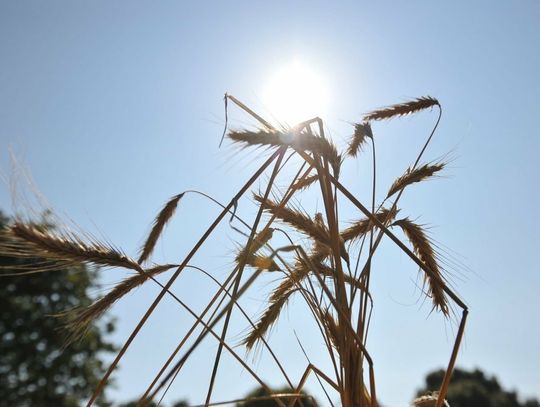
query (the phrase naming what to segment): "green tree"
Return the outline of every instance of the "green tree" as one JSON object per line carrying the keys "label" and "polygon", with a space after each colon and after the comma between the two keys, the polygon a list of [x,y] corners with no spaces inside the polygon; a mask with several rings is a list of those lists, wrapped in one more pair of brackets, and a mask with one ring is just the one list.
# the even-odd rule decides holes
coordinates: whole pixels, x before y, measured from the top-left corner
{"label": "green tree", "polygon": [[[455,369],[452,378],[447,395],[447,399],[451,407],[540,407],[540,403],[536,400],[528,400],[523,403],[519,402],[516,392],[504,390],[495,377],[488,377],[480,370],[476,369],[472,371],[468,371],[460,369]],[[444,370],[438,370],[430,373],[426,376],[424,388],[417,392],[419,396],[438,389],[444,375]]]}
{"label": "green tree", "polygon": [[[237,407],[275,407],[279,405],[273,400],[269,399],[267,400],[250,400],[243,402],[237,404]],[[262,387],[258,387],[245,396],[248,398],[252,398],[266,396],[269,394]],[[302,405],[305,407],[312,407],[315,405],[312,400],[313,399],[303,392],[301,393],[305,395],[302,399]],[[273,389],[273,394],[286,393],[294,393],[294,391],[287,387],[283,387],[285,388]],[[280,398],[286,405],[290,399],[284,398]],[[296,402],[295,407],[300,406],[300,403]]]}
{"label": "green tree", "polygon": [[[90,304],[92,300],[90,293],[97,289],[98,269],[79,264],[75,266],[22,276],[11,275],[41,262],[39,258],[19,258],[9,255],[9,239],[0,232],[0,244],[4,249],[0,257],[0,406],[79,406],[81,401],[87,398],[95,387],[104,371],[103,354],[114,350],[114,346],[104,337],[115,329],[112,320],[98,325],[92,325],[83,339],[65,347],[65,332],[62,328],[62,321],[53,316],[71,309]],[[0,231],[8,224],[8,219],[0,211]],[[109,405],[103,397],[100,405]]]}
{"label": "green tree", "polygon": [[[172,407],[189,407],[188,401],[184,400],[179,400],[170,405]],[[135,400],[120,404],[119,407],[137,407],[139,399]],[[146,404],[145,407],[156,407],[157,403],[152,401]]]}

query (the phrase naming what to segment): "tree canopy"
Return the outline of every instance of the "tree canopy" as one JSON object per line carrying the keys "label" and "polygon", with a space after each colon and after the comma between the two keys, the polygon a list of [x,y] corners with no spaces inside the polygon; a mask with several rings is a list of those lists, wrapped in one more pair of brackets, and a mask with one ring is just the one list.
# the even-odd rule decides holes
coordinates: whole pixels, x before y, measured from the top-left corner
{"label": "tree canopy", "polygon": [[[278,405],[274,400],[268,399],[266,400],[248,400],[237,404],[236,407],[274,407]],[[245,396],[249,398],[263,397],[269,395],[262,387],[258,387]],[[301,400],[304,407],[312,407],[315,405],[312,400],[310,396],[303,392],[304,396]],[[273,389],[272,394],[294,393],[294,391],[287,387],[282,388]],[[286,405],[291,400],[288,398],[280,398]],[[300,406],[300,403],[296,402],[295,406]]]}
{"label": "tree canopy", "polygon": [[[503,389],[495,377],[487,377],[484,372],[478,369],[470,371],[459,369],[455,369],[450,384],[447,395],[447,399],[451,407],[540,407],[540,403],[536,400],[528,400],[523,403],[519,401],[516,391],[508,391]],[[418,393],[419,396],[431,391],[437,391],[444,375],[444,370],[437,370],[428,374],[425,379],[425,385]]]}
{"label": "tree canopy", "polygon": [[[81,264],[60,268],[52,267],[49,271],[22,275],[15,275],[32,269],[32,264],[43,264],[40,258],[20,258],[4,253],[0,254],[0,405],[13,406],[79,406],[81,401],[87,398],[95,387],[104,371],[103,354],[114,350],[112,343],[107,340],[106,335],[114,330],[113,321],[91,325],[85,337],[66,346],[66,334],[62,327],[63,321],[55,316],[77,307],[86,306],[92,302],[91,292],[97,290],[98,269]],[[0,231],[8,224],[9,219],[0,212]],[[0,243],[6,243],[6,236],[0,233]],[[55,228],[44,221],[42,228]],[[102,405],[109,405],[102,397],[98,403]]]}

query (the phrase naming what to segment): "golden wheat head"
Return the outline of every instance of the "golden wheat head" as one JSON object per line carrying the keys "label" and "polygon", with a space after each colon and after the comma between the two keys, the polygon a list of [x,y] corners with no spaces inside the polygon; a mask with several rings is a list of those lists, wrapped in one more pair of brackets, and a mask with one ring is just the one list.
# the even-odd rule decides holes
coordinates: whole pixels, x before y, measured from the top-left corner
{"label": "golden wheat head", "polygon": [[364,120],[369,121],[391,119],[389,118],[412,114],[422,110],[430,108],[434,106],[440,106],[438,100],[429,96],[425,96],[403,103],[393,105],[370,112],[364,116]]}

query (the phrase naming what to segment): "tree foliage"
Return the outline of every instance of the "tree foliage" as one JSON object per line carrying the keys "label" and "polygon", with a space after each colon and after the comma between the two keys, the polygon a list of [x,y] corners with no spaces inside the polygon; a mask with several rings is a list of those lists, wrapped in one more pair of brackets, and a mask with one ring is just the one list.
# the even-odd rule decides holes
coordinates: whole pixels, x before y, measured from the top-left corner
{"label": "tree foliage", "polygon": [[[236,407],[275,407],[279,405],[273,400],[269,399],[270,400],[248,400],[237,404]],[[247,396],[246,394],[246,399],[266,396],[269,394],[262,387],[258,387],[251,392]],[[301,399],[304,407],[312,407],[315,405],[313,402],[311,397],[306,394],[307,393],[302,392],[305,396]],[[285,388],[274,389],[273,394],[295,393],[294,391],[287,387],[283,387]],[[291,401],[289,398],[280,398],[286,404]],[[296,402],[295,406],[300,406],[300,403]]]}
{"label": "tree foliage", "polygon": [[[528,400],[522,403],[518,399],[518,394],[514,391],[508,391],[503,389],[495,377],[487,377],[481,370],[477,369],[470,371],[455,368],[447,395],[447,399],[451,407],[540,407],[540,403],[536,400]],[[444,370],[438,370],[430,373],[426,376],[424,388],[419,391],[417,395],[422,395],[428,392],[438,390],[444,374]]]}
{"label": "tree foliage", "polygon": [[[97,287],[98,270],[82,264],[66,268],[54,269],[50,271],[21,276],[9,275],[22,272],[20,268],[41,262],[39,258],[23,259],[0,254],[0,405],[11,406],[79,406],[82,399],[86,399],[97,384],[104,370],[103,354],[114,350],[114,346],[106,340],[106,334],[113,331],[114,326],[111,320],[104,324],[91,326],[86,337],[65,347],[65,332],[62,328],[62,321],[54,316],[77,307],[89,305],[92,301],[91,294]],[[8,223],[8,219],[0,212],[0,230]],[[100,405],[107,405],[103,397]],[[0,233],[0,239],[7,238]],[[44,227],[54,227],[45,223]]]}

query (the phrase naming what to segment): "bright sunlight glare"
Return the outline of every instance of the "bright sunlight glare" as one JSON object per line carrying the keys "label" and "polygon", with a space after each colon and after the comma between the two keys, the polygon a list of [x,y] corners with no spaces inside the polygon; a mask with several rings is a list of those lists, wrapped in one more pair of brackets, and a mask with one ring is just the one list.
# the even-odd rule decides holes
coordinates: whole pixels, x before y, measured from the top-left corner
{"label": "bright sunlight glare", "polygon": [[317,116],[321,117],[325,115],[325,111],[328,101],[328,92],[327,87],[322,78],[316,71],[309,66],[298,60],[296,60],[291,63],[280,68],[270,77],[263,91],[263,101],[270,114],[281,124],[292,126],[298,123],[312,118]]}

